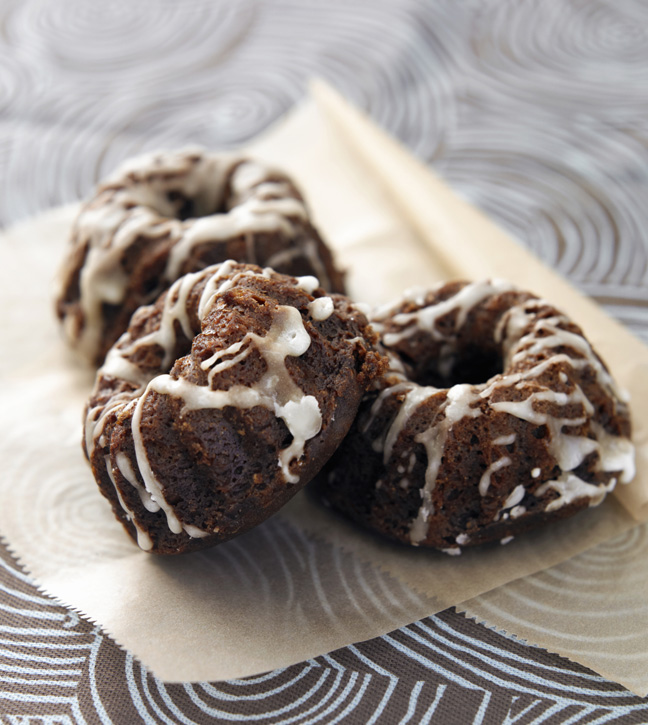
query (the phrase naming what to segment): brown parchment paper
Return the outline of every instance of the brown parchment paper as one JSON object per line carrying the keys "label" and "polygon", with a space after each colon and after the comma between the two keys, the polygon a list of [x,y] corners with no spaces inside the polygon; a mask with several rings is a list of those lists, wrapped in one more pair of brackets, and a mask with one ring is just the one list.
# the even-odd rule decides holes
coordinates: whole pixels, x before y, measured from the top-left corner
{"label": "brown parchment paper", "polygon": [[[247,535],[207,552],[174,559],[155,558],[136,549],[126,538],[94,486],[80,449],[80,415],[91,384],[91,373],[74,361],[61,342],[51,312],[51,286],[75,207],[57,210],[14,228],[2,236],[4,266],[0,270],[3,335],[0,441],[3,471],[0,481],[0,530],[12,551],[44,590],[89,616],[165,681],[217,680],[250,675],[287,665],[384,632],[557,563],[631,528],[635,522],[614,498],[572,520],[517,541],[452,558],[432,552],[400,549],[354,529],[301,494],[275,517]],[[473,210],[455,199],[447,188],[322,85],[314,91],[317,102],[310,100],[251,148],[253,152],[290,170],[303,188],[317,220],[348,272],[352,295],[369,302],[386,301],[406,287],[421,285],[449,276],[479,277],[494,273],[487,266],[463,267],[464,249],[459,241],[469,232],[493,245],[516,245]],[[606,323],[615,336],[602,351],[623,385],[635,394],[647,356],[646,349],[589,303],[559,281],[551,300],[574,315],[590,334]],[[411,173],[413,205],[391,186],[391,178],[406,182]],[[608,352],[628,344],[633,365],[615,364]],[[642,457],[636,488],[645,487],[646,465]],[[529,254],[521,262],[533,269],[542,269]],[[428,184],[429,193],[421,197],[414,193],[419,184]],[[522,285],[526,279],[511,267],[511,275]],[[448,243],[456,244],[457,256],[445,252]],[[529,283],[528,287],[544,293],[545,287]],[[646,419],[637,428],[644,436]]]}

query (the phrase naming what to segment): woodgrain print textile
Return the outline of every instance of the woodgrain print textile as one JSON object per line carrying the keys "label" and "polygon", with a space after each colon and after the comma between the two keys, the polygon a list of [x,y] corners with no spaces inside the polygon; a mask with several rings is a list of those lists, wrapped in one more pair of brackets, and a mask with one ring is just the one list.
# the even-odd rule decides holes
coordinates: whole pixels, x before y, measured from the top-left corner
{"label": "woodgrain print textile", "polygon": [[[648,340],[648,5],[638,0],[438,0],[434,1],[291,0],[184,1],[0,0],[0,225],[7,225],[56,205],[81,198],[124,158],[142,151],[197,143],[212,148],[236,148],[272,123],[303,96],[308,78],[322,76],[436,169],[458,192],[482,209],[644,339]],[[259,678],[216,684],[164,685],[88,622],[39,593],[4,552],[0,577],[0,723],[184,723],[253,721],[262,723],[473,722],[647,722],[648,704],[617,685],[557,657],[493,631],[449,611],[376,639]]]}

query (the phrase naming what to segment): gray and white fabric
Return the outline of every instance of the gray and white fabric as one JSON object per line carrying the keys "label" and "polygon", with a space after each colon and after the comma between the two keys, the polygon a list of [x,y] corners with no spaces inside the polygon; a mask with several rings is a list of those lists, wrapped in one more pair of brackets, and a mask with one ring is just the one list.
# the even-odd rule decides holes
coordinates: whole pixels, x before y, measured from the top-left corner
{"label": "gray and white fabric", "polygon": [[[238,147],[271,124],[303,97],[310,77],[321,76],[434,167],[459,193],[481,208],[648,342],[648,3],[644,0],[255,0],[110,0],[0,0],[0,226],[7,226],[54,206],[82,198],[120,161],[141,151],[195,144],[217,149]],[[384,636],[286,669],[243,681],[165,685],[88,621],[38,592],[3,546],[0,573],[0,723],[192,723],[252,721],[260,723],[441,723],[648,722],[648,702],[576,665],[448,611]]]}

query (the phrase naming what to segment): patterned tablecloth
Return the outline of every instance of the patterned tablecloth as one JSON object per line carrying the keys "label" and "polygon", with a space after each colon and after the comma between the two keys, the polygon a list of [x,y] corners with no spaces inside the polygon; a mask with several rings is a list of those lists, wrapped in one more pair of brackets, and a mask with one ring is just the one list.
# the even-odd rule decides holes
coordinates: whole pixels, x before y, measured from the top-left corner
{"label": "patterned tablecloth", "polygon": [[[479,206],[645,340],[648,333],[648,3],[637,0],[325,0],[183,0],[95,1],[0,0],[0,224],[8,225],[53,206],[81,198],[122,159],[140,151],[195,143],[214,148],[237,147],[273,122],[303,96],[308,78],[322,76],[436,169],[459,192]],[[253,679],[222,683],[164,684],[89,622],[41,594],[2,547],[0,574],[0,723],[192,723],[252,720],[259,723],[415,723],[648,722],[648,702],[572,663],[447,611],[374,640]]]}

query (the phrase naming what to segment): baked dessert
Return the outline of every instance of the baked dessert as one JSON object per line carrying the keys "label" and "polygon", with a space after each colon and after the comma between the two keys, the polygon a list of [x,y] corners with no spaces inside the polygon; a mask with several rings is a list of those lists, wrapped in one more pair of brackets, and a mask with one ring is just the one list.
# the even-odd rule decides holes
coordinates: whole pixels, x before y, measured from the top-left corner
{"label": "baked dessert", "polygon": [[68,342],[88,360],[99,366],[109,348],[125,330],[133,312],[141,305],[150,303],[179,276],[228,259],[268,266],[290,275],[316,275],[325,289],[343,293],[343,277],[335,266],[332,255],[309,220],[308,212],[299,191],[285,174],[237,155],[225,155],[191,149],[146,155],[127,162],[97,189],[93,197],[83,206],[72,229],[69,251],[61,272],[56,308]]}
{"label": "baked dessert", "polygon": [[318,472],[348,431],[367,386],[386,369],[387,361],[373,349],[377,338],[364,316],[344,295],[326,295],[314,277],[295,278],[255,266],[230,261],[181,277],[152,305],[138,308],[127,331],[107,354],[86,409],[84,447],[100,490],[111,503],[116,516],[144,550],[170,555],[203,548],[240,534],[272,515]]}
{"label": "baked dessert", "polygon": [[326,502],[363,525],[406,544],[434,547],[456,555],[465,547],[496,541],[507,542],[517,534],[599,503],[616,484],[631,480],[634,470],[634,450],[630,440],[630,419],[626,401],[578,326],[548,303],[503,281],[445,283],[428,292],[406,294],[403,299],[369,316],[391,361],[390,368],[364,400],[351,432],[317,480],[317,489]]}

